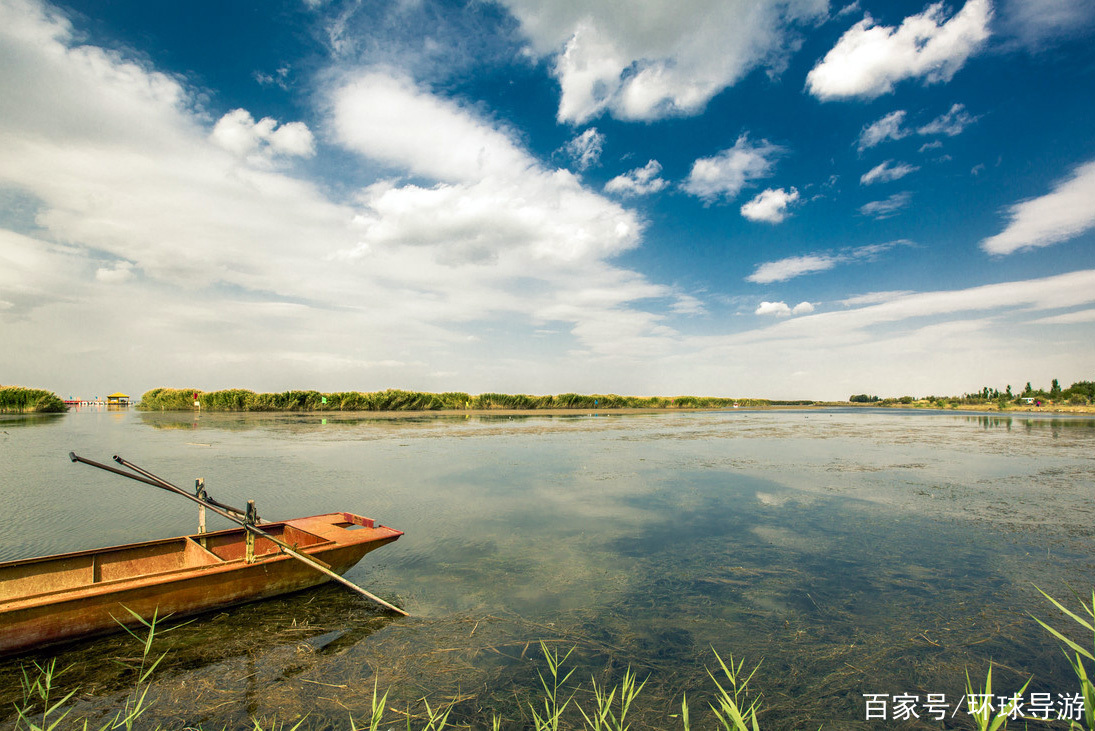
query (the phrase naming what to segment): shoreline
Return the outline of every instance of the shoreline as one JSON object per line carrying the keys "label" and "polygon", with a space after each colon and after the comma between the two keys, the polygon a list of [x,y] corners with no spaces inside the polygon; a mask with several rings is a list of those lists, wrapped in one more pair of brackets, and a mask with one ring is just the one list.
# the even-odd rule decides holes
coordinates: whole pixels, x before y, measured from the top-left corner
{"label": "shoreline", "polygon": [[364,410],[291,409],[279,410],[213,410],[205,409],[147,410],[134,407],[134,411],[143,414],[234,414],[267,415],[304,414],[328,417],[333,415],[366,416],[377,418],[401,418],[459,416],[487,417],[492,416],[537,416],[653,415],[657,414],[716,413],[842,409],[855,409],[985,413],[1004,414],[1095,414],[1095,405],[1064,405],[1033,407],[1012,407],[1001,409],[995,404],[946,406],[941,408],[933,406],[901,404],[885,405],[825,402],[805,405],[775,405],[731,407],[691,408],[621,407],[589,409],[579,408],[507,409]]}
{"label": "shoreline", "polygon": [[900,404],[878,407],[876,408],[897,408],[915,410],[930,409],[940,411],[967,411],[1004,413],[1008,414],[1015,413],[1058,413],[1095,414],[1095,405],[1081,405],[1065,404],[1039,407],[1022,405],[1009,406],[1001,409],[996,403],[979,405],[971,404],[961,404],[953,406],[934,407]]}

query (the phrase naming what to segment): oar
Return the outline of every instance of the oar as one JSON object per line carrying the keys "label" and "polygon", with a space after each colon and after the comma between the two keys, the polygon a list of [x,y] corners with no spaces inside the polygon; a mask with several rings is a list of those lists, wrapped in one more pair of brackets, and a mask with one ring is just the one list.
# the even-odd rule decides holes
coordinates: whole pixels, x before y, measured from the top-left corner
{"label": "oar", "polygon": [[134,471],[141,477],[78,456],[70,451],[70,459],[75,462],[80,462],[128,477],[181,495],[210,509],[217,514],[240,525],[248,531],[277,545],[283,552],[384,607],[403,616],[409,616],[407,612],[374,595],[320,564],[314,559],[302,553],[269,534],[207,501],[203,500],[115,455],[114,460],[125,467]]}
{"label": "oar", "polygon": [[199,498],[116,455],[112,458],[123,466],[147,478],[163,488],[181,495],[195,502],[205,505],[216,513],[240,525],[255,535],[267,539],[279,547],[282,551],[384,607],[403,616],[409,616],[407,612],[374,595],[321,564],[315,559],[297,551],[292,547],[253,525],[232,515],[206,500]]}
{"label": "oar", "polygon": [[[84,463],[122,476],[140,482],[170,491],[175,491],[159,482],[127,472],[120,470],[116,468],[81,457],[70,451],[69,456],[71,461]],[[238,516],[246,516],[246,511],[242,510],[220,502],[207,495],[203,498],[208,504],[235,514]]]}

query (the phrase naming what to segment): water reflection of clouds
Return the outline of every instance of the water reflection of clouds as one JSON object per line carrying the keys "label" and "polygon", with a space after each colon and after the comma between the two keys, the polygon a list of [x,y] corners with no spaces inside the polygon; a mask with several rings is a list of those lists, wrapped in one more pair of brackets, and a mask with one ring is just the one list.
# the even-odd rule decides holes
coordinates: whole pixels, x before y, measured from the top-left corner
{"label": "water reflection of clouds", "polygon": [[791,496],[786,494],[778,495],[771,493],[757,491],[756,498],[762,505],[770,507],[782,507],[792,500]]}

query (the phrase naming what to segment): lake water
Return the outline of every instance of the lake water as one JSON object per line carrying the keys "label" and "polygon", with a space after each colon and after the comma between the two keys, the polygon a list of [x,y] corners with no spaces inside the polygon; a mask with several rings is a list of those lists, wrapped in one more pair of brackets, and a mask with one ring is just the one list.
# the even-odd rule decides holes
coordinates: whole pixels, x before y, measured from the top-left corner
{"label": "lake water", "polygon": [[[68,451],[105,463],[116,453],[183,487],[202,476],[212,497],[237,506],[253,498],[264,518],[273,520],[345,509],[406,531],[402,539],[367,556],[346,577],[411,612],[411,618],[389,617],[355,594],[334,586],[211,614],[156,640],[169,654],[156,674],[148,720],[168,727],[251,728],[248,718],[291,720],[308,713],[306,728],[346,728],[349,714],[365,720],[374,688],[390,689],[389,706],[420,715],[422,697],[433,707],[454,703],[450,723],[487,728],[492,711],[505,718],[504,728],[528,728],[539,672],[547,672],[539,643],[569,651],[580,703],[590,706],[590,679],[617,684],[629,667],[647,681],[635,711],[638,728],[674,728],[684,693],[701,729],[718,654],[761,666],[752,683],[763,696],[765,728],[941,728],[921,707],[919,720],[868,720],[867,694],[944,695],[949,706],[943,728],[970,727],[960,705],[967,670],[980,683],[991,662],[996,693],[1026,692],[1075,693],[1073,676],[1057,644],[1027,613],[1067,629],[1069,624],[1033,586],[1076,605],[1068,587],[1091,594],[1095,473],[1095,419],[1042,416],[870,410],[750,411],[616,415],[379,418],[365,414],[190,415],[88,409],[59,416],[0,417],[0,561],[177,535],[196,530],[196,509],[185,500],[68,460]],[[140,654],[136,641],[121,634],[0,662],[0,720],[20,697],[20,668],[56,655],[65,691],[78,687],[75,715],[99,718],[122,705],[135,673],[124,664]],[[389,713],[400,729],[406,717]]]}

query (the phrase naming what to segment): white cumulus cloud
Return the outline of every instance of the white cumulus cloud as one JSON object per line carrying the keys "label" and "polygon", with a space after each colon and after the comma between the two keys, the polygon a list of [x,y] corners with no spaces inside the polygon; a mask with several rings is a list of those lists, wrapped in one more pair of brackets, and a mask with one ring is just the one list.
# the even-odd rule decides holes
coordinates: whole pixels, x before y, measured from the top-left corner
{"label": "white cumulus cloud", "polygon": [[760,315],[770,315],[778,317],[789,317],[791,314],[791,308],[783,301],[775,302],[762,301],[753,314]]}
{"label": "white cumulus cloud", "polygon": [[624,196],[635,196],[646,195],[658,192],[666,188],[669,182],[659,176],[662,169],[661,164],[655,160],[650,160],[644,167],[631,170],[612,179],[603,187],[606,192]]}
{"label": "white cumulus cloud", "polygon": [[457,103],[422,91],[410,80],[382,70],[368,70],[346,78],[333,95],[333,128],[339,142],[371,158],[410,172],[446,182],[477,181],[487,177],[506,179],[519,177],[539,164],[517,143],[516,135],[505,129],[494,127]]}
{"label": "white cumulus cloud", "polygon": [[981,248],[990,254],[1003,255],[1026,249],[1049,246],[1075,237],[1095,227],[1095,160],[1076,166],[1071,176],[1058,182],[1051,193],[1014,204],[1008,210],[1010,222],[1003,231],[982,241]]}
{"label": "white cumulus cloud", "polygon": [[760,315],[768,315],[778,317],[789,317],[793,315],[804,315],[814,312],[815,308],[812,303],[805,301],[799,303],[792,308],[782,301],[776,302],[762,301],[753,314]]}
{"label": "white cumulus cloud", "polygon": [[698,159],[694,162],[687,180],[681,186],[683,190],[710,203],[721,198],[732,200],[747,183],[753,180],[770,176],[777,157],[784,153],[784,148],[762,139],[755,143],[749,140],[747,134],[741,134],[733,147],[722,151],[715,156]]}
{"label": "white cumulus cloud", "polygon": [[562,261],[592,260],[636,246],[642,226],[636,216],[614,202],[588,190],[567,170],[548,170],[525,151],[508,131],[491,125],[457,103],[435,96],[407,81],[381,71],[369,71],[347,79],[331,92],[337,138],[345,147],[364,156],[439,181],[432,186],[377,184],[362,192],[361,243],[347,254],[388,246],[412,244],[438,248],[439,259],[454,264],[493,261],[505,253]]}
{"label": "white cumulus cloud", "polygon": [[772,223],[779,223],[785,220],[788,215],[788,210],[791,205],[799,201],[800,197],[796,188],[792,187],[788,190],[780,189],[766,189],[741,207],[741,214],[746,218],[753,221],[762,221]]}
{"label": "white cumulus cloud", "polygon": [[309,128],[303,122],[294,122],[280,125],[272,118],[266,117],[257,122],[246,109],[236,109],[224,115],[216,124],[210,138],[219,146],[241,157],[269,158],[280,155],[289,156],[312,157],[315,153],[315,139]]}
{"label": "white cumulus cloud", "polygon": [[764,66],[779,72],[798,43],[795,28],[823,19],[828,9],[827,0],[774,0],[766,3],[747,0],[683,0],[673,3],[651,0],[612,3],[587,0],[563,3],[545,3],[538,0],[502,0],[517,18],[536,55],[554,59],[554,73],[562,89],[558,110],[558,120],[580,124],[606,111],[620,119],[645,120],[699,113],[713,96],[735,83],[752,69]]}
{"label": "white cumulus cloud", "polygon": [[990,35],[989,25],[993,12],[989,0],[967,0],[966,5],[949,19],[943,2],[932,4],[921,13],[905,18],[899,27],[877,26],[869,15],[847,31],[807,76],[807,87],[812,95],[824,101],[857,97],[871,99],[892,92],[895,84],[906,79],[921,78],[927,83],[948,82]]}

